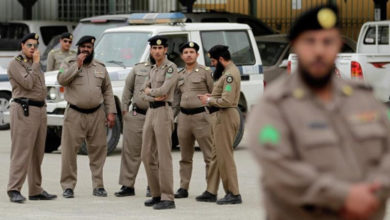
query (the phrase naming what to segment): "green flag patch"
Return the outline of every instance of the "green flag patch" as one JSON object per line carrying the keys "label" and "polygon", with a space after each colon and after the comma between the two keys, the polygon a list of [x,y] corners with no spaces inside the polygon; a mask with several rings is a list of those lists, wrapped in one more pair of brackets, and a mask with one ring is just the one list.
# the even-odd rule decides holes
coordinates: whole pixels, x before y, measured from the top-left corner
{"label": "green flag patch", "polygon": [[230,84],[226,85],[225,90],[225,91],[230,92],[232,89],[232,87]]}
{"label": "green flag patch", "polygon": [[59,73],[63,73],[64,71],[63,67],[62,69],[61,67],[59,70]]}
{"label": "green flag patch", "polygon": [[271,125],[266,125],[260,130],[258,138],[260,144],[278,144],[280,141],[280,134],[278,130],[274,127]]}

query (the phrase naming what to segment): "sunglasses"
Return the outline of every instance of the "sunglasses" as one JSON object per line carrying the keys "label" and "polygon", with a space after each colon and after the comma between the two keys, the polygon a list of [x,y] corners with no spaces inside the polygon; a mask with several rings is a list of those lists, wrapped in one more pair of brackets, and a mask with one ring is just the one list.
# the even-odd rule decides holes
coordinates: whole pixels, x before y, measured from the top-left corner
{"label": "sunglasses", "polygon": [[71,45],[72,41],[70,40],[63,40],[65,44],[66,43],[70,43]]}
{"label": "sunglasses", "polygon": [[30,47],[38,48],[39,44],[36,44],[28,43],[26,44],[27,48],[32,48]]}

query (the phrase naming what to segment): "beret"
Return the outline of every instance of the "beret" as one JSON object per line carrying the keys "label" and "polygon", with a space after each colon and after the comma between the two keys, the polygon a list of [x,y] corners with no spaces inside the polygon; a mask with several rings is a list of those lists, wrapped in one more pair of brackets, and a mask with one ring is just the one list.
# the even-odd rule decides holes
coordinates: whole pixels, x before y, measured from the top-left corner
{"label": "beret", "polygon": [[91,36],[87,35],[82,37],[81,37],[77,43],[76,46],[82,45],[82,44],[86,43],[90,43],[94,44],[94,43],[96,39],[94,36]]}

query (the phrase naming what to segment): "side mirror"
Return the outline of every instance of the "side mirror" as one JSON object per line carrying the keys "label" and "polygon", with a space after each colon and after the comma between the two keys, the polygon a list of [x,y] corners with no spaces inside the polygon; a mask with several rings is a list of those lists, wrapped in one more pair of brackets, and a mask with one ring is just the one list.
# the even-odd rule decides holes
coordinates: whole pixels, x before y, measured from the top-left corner
{"label": "side mirror", "polygon": [[279,68],[287,68],[288,64],[288,60],[286,59],[285,58],[279,66]]}

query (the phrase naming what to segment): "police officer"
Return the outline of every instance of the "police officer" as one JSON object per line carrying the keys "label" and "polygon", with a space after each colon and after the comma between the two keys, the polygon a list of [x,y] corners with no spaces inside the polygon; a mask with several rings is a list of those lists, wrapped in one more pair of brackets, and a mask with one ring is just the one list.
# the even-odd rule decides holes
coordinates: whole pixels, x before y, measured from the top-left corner
{"label": "police officer", "polygon": [[47,123],[45,100],[47,94],[46,89],[44,75],[40,68],[40,52],[38,51],[39,37],[36,33],[31,33],[24,36],[21,41],[22,52],[9,63],[8,74],[12,89],[12,95],[13,101],[10,106],[11,122],[11,139],[12,143],[11,150],[11,159],[9,175],[9,180],[7,189],[9,198],[13,202],[21,203],[25,201],[25,197],[22,196],[20,192],[27,175],[28,175],[29,191],[29,200],[48,200],[55,199],[57,196],[48,193],[42,189],[41,184],[42,179],[41,172],[41,164],[43,159],[45,146]]}
{"label": "police officer", "polygon": [[168,209],[175,208],[173,188],[173,178],[171,148],[172,148],[171,137],[173,129],[173,111],[171,107],[175,88],[177,83],[178,75],[176,65],[167,59],[166,55],[168,48],[167,39],[158,35],[149,39],[151,54],[156,63],[151,69],[150,76],[144,87],[145,99],[150,102],[143,129],[142,148],[141,157],[145,167],[152,197],[150,200],[145,201],[145,206],[153,206],[154,209]]}
{"label": "police officer", "polygon": [[224,189],[226,193],[225,197],[217,201],[217,204],[238,204],[242,202],[241,196],[239,192],[236,167],[233,155],[233,144],[239,128],[240,122],[239,113],[237,107],[240,96],[240,72],[231,59],[231,56],[227,46],[221,45],[216,45],[210,49],[208,54],[212,65],[216,67],[213,77],[216,81],[211,96],[210,94],[198,95],[202,103],[210,107],[210,112],[216,112],[216,122],[214,126],[214,145],[207,181],[207,190],[201,195],[196,198],[197,201],[215,202],[219,184],[219,178],[222,179]]}
{"label": "police officer", "polygon": [[70,49],[73,39],[73,35],[70,33],[66,32],[60,35],[60,47],[62,47],[58,49],[54,49],[49,52],[47,62],[47,67],[46,71],[50,71],[57,70],[59,69],[62,62],[68,57],[76,56],[76,51]]}
{"label": "police officer", "polygon": [[285,76],[268,87],[259,104],[253,109],[248,120],[248,126],[250,143],[262,168],[265,203],[268,219],[272,220],[281,219],[384,219],[386,201],[389,195],[390,172],[390,140],[388,135],[390,131],[390,111],[381,103],[375,99],[371,88],[361,82],[345,80],[335,77],[335,59],[342,46],[342,41],[336,8],[332,6],[319,6],[308,11],[298,18],[289,33],[289,38],[298,57],[298,70],[291,76]]}
{"label": "police officer", "polygon": [[180,108],[180,113],[178,116],[178,126],[177,131],[181,154],[180,167],[180,187],[175,194],[175,198],[184,198],[188,197],[188,190],[192,172],[192,162],[194,151],[194,145],[196,140],[203,153],[203,157],[206,165],[206,180],[210,161],[211,159],[211,151],[213,143],[212,131],[210,115],[206,112],[205,108],[200,101],[197,96],[198,95],[212,92],[213,84],[212,74],[210,68],[204,66],[197,63],[199,47],[197,43],[191,41],[180,46],[181,57],[186,65],[184,69],[179,72],[179,78],[177,88],[178,93],[177,94],[180,100],[179,104]]}
{"label": "police officer", "polygon": [[[143,126],[145,121],[146,113],[149,107],[149,103],[143,99],[141,91],[146,80],[148,79],[152,63],[152,58],[149,61],[140,63],[135,65],[129,75],[127,76],[124,90],[122,96],[122,113],[124,121],[123,130],[123,143],[120,172],[119,184],[122,185],[121,189],[114,194],[118,197],[129,196],[135,195],[134,188],[135,181],[141,161],[141,154],[142,140]],[[132,105],[131,111],[129,113],[129,107]]]}
{"label": "police officer", "polygon": [[77,153],[84,140],[86,141],[92,175],[93,189],[93,195],[105,197],[107,194],[104,188],[103,179],[103,168],[107,152],[106,139],[106,122],[109,128],[114,127],[116,110],[114,98],[110,79],[104,64],[94,59],[93,56],[95,37],[91,36],[84,36],[77,42],[78,48],[78,56],[69,58],[64,61],[57,76],[58,83],[65,87],[65,99],[68,103],[65,113],[61,140],[62,158],[61,185],[64,191],[63,196],[66,198],[74,198],[74,190],[77,180]]}

